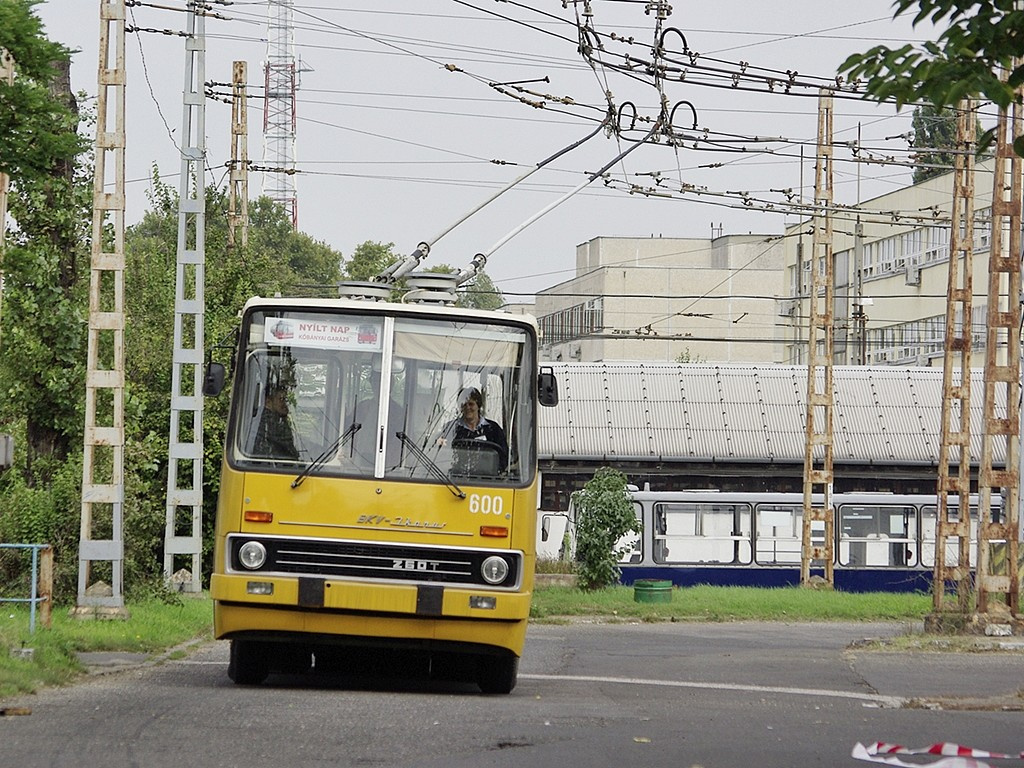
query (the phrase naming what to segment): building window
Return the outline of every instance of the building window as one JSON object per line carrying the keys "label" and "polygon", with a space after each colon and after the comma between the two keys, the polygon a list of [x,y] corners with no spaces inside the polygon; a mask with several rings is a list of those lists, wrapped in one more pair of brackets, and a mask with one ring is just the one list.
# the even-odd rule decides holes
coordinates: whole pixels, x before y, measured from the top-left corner
{"label": "building window", "polygon": [[[867,334],[868,352],[867,365],[918,363],[922,358],[941,357],[944,352],[945,330],[945,315],[938,315],[870,330]],[[986,305],[972,307],[971,337],[973,349],[983,349],[985,344]],[[954,320],[956,329],[962,328],[962,318],[958,315]]]}
{"label": "building window", "polygon": [[555,344],[582,337],[599,332],[603,329],[603,297],[598,297],[582,303],[545,315],[538,320],[543,344]]}

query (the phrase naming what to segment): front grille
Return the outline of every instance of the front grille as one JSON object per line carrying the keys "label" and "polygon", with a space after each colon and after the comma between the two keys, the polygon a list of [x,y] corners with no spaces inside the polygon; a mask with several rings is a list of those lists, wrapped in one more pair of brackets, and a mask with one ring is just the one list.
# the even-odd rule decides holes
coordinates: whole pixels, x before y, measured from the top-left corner
{"label": "front grille", "polygon": [[[435,547],[373,542],[282,537],[249,536],[236,534],[228,537],[229,567],[236,573],[255,574],[286,574],[348,580],[377,580],[474,586],[509,589],[518,586],[521,569],[521,553],[504,550]],[[266,562],[259,569],[249,569],[242,566],[238,556],[239,548],[248,541],[259,541],[267,551]],[[496,585],[489,584],[481,577],[481,565],[489,556],[498,555],[508,562],[509,572],[504,581]]]}

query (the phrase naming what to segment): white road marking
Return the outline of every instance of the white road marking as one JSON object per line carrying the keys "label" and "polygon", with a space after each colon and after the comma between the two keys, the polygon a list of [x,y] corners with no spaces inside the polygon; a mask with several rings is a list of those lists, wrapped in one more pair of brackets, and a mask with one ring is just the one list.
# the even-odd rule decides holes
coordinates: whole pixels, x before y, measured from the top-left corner
{"label": "white road marking", "polygon": [[706,683],[689,681],[680,681],[594,676],[547,675],[535,674],[519,674],[520,679],[551,681],[589,682],[682,688],[743,691],[747,692],[850,699],[874,703],[882,707],[899,708],[905,705],[906,700],[902,698],[877,694],[821,689],[750,685],[713,682]]}
{"label": "white road marking", "polygon": [[[743,691],[757,693],[836,698],[856,700],[874,704],[884,708],[901,708],[907,704],[906,698],[876,694],[834,690],[771,686],[764,686],[714,682],[679,681],[595,676],[551,675],[519,673],[518,679],[560,682],[586,682],[698,689]],[[206,661],[182,659],[169,662],[178,665],[209,666],[226,666],[227,661]]]}

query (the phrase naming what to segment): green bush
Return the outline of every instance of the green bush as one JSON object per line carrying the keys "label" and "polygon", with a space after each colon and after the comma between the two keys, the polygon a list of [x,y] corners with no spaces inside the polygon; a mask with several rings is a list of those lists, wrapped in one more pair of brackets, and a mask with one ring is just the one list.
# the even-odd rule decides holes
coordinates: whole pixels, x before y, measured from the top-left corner
{"label": "green bush", "polygon": [[[53,594],[55,603],[68,604],[76,601],[78,584],[78,551],[81,532],[81,510],[82,456],[76,453],[65,462],[39,458],[30,476],[41,478],[34,485],[25,480],[23,468],[15,468],[5,474],[0,485],[0,540],[7,543],[50,544],[54,550],[54,573]],[[149,596],[163,589],[163,554],[165,526],[166,468],[160,458],[167,455],[166,437],[150,433],[139,440],[129,439],[126,451],[132,459],[125,462],[125,501],[123,507],[124,555],[124,583],[128,597]],[[0,589],[9,596],[24,597],[29,594],[31,574],[29,554],[22,550],[0,550]],[[98,514],[93,524],[93,539],[107,538],[112,534],[109,514]],[[109,562],[95,563],[90,577],[110,582],[111,577]]]}
{"label": "green bush", "polygon": [[[50,477],[48,483],[33,486],[26,482],[22,473],[12,469],[5,474],[0,497],[4,508],[0,512],[0,542],[26,544],[50,544],[54,551],[54,598],[74,596],[77,586],[77,555],[80,532],[82,463],[80,455],[61,463],[53,461],[53,467],[42,467],[39,461],[35,469]],[[19,550],[0,553],[0,585],[22,597],[27,597],[30,587],[31,572],[29,557]]]}
{"label": "green bush", "polygon": [[602,589],[616,583],[621,573],[618,562],[624,548],[618,542],[628,533],[641,531],[641,523],[636,517],[624,474],[610,467],[601,467],[583,489],[573,494],[573,505],[575,509],[577,577],[580,588],[587,590]]}

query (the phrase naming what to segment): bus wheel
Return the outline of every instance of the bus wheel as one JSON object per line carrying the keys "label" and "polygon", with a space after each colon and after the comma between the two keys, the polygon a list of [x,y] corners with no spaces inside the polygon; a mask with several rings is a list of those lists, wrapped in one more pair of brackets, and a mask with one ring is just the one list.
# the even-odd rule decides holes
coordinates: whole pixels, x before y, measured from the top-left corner
{"label": "bus wheel", "polygon": [[312,666],[312,651],[310,647],[303,644],[281,645],[274,668],[285,674],[292,674],[296,675],[308,673]]}
{"label": "bus wheel", "polygon": [[231,641],[228,676],[234,683],[242,685],[258,685],[266,679],[269,673],[269,656],[266,647],[263,643],[235,639]]}
{"label": "bus wheel", "polygon": [[478,661],[477,683],[484,694],[509,694],[514,688],[517,681],[519,658],[515,656],[505,657],[481,656]]}

